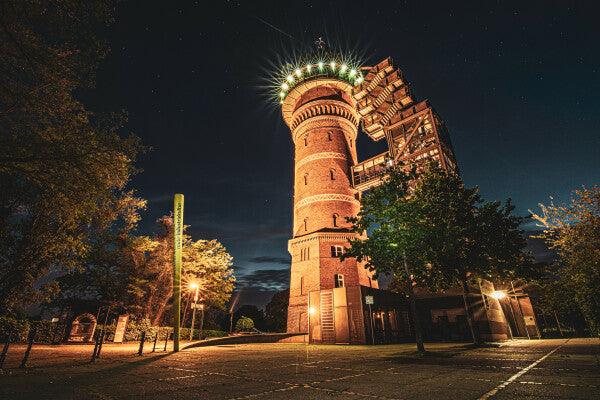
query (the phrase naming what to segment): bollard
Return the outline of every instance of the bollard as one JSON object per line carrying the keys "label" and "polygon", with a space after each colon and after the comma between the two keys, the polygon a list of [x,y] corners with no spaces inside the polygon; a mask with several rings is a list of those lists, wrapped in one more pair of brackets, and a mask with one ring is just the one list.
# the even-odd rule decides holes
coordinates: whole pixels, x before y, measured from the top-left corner
{"label": "bollard", "polygon": [[24,357],[20,366],[18,367],[22,369],[26,367],[26,365],[33,343],[36,335],[37,329],[37,325],[30,334],[29,342]]}
{"label": "bollard", "polygon": [[152,352],[155,352],[156,347],[158,338],[159,331],[157,331],[155,335],[154,343]]}
{"label": "bollard", "polygon": [[146,335],[146,331],[143,331],[141,337],[140,345],[138,353],[139,356],[141,356],[143,352],[143,348]]}
{"label": "bollard", "polygon": [[95,346],[94,348],[92,357],[90,362],[94,362],[96,358],[97,350],[98,352],[99,342],[99,334],[96,338]]}
{"label": "bollard", "polygon": [[2,369],[5,359],[9,346],[14,329],[14,327],[12,327],[8,334],[6,342],[2,351],[2,353],[0,356],[0,369]]}
{"label": "bollard", "polygon": [[167,329],[165,337],[164,351],[167,351],[167,347],[168,341],[169,333],[168,329]]}
{"label": "bollard", "polygon": [[96,355],[96,358],[99,358],[105,336],[106,331],[104,330],[102,330],[100,335],[100,339]]}

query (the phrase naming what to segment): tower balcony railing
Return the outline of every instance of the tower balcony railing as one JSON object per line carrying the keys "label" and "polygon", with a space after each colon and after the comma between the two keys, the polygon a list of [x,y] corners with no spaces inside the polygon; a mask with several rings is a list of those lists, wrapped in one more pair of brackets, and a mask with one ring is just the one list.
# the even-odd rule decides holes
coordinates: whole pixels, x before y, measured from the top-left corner
{"label": "tower balcony railing", "polygon": [[362,191],[366,190],[379,183],[380,178],[385,175],[386,171],[385,158],[385,153],[362,162],[352,167],[353,185],[355,189]]}

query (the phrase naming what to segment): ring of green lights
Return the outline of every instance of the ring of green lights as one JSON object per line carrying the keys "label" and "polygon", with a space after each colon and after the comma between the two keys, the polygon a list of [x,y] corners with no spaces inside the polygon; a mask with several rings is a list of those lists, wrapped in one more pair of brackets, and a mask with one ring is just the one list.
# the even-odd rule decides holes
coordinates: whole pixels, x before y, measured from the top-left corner
{"label": "ring of green lights", "polygon": [[364,78],[358,67],[349,63],[341,62],[333,59],[328,61],[321,60],[310,62],[305,65],[294,68],[289,68],[288,73],[284,75],[279,85],[280,91],[279,96],[280,104],[283,104],[284,100],[293,88],[306,81],[312,79],[325,77],[338,79],[346,82],[354,86],[360,84]]}

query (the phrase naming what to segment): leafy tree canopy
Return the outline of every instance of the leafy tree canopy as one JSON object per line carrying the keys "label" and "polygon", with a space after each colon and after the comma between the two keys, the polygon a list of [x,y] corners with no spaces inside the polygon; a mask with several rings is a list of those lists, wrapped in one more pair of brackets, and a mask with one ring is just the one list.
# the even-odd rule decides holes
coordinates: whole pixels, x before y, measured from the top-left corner
{"label": "leafy tree canopy", "polygon": [[558,254],[555,273],[550,277],[547,287],[550,293],[546,297],[549,302],[559,308],[554,294],[559,287],[563,303],[568,303],[571,298],[578,306],[593,332],[600,333],[600,187],[594,186],[589,189],[585,187],[574,192],[570,203],[557,206],[553,202],[548,206],[541,204],[542,213],[532,215],[545,229],[542,236]]}
{"label": "leafy tree canopy", "polygon": [[[158,231],[153,237],[135,236],[130,230],[122,230],[115,234],[105,234],[102,239],[96,242],[86,265],[59,279],[63,293],[60,299],[63,302],[76,302],[83,298],[95,298],[99,303],[110,305],[113,309],[150,319],[153,325],[161,323],[165,313],[169,308],[173,293],[173,220],[169,217],[162,217],[158,222]],[[199,298],[208,306],[222,310],[229,298],[234,287],[235,278],[231,269],[232,258],[217,240],[194,240],[184,233],[182,259],[182,289],[187,296],[193,296],[195,290],[188,287],[191,282],[199,283]]]}
{"label": "leafy tree canopy", "polygon": [[266,306],[265,311],[265,321],[266,329],[273,332],[285,332],[287,325],[287,315],[289,300],[289,288],[280,292],[274,294],[270,301]]}
{"label": "leafy tree canopy", "polygon": [[[365,261],[367,267],[378,273],[393,274],[403,282],[410,278],[405,275],[408,269],[412,284],[435,290],[443,290],[456,285],[462,285],[464,292],[468,291],[468,281],[477,278],[494,280],[505,279],[515,279],[530,271],[531,257],[522,251],[526,244],[522,232],[518,228],[524,218],[511,215],[514,208],[509,199],[503,204],[499,202],[484,203],[476,188],[466,188],[460,177],[442,170],[435,164],[431,164],[424,172],[418,173],[416,169],[408,171],[400,165],[389,169],[380,186],[374,188],[361,199],[361,210],[356,218],[349,218],[354,231],[364,235],[369,230],[369,237],[351,240],[351,247],[342,257],[356,257],[358,261]],[[466,313],[472,323],[472,316],[465,296]],[[402,267],[405,254],[410,268]]]}
{"label": "leafy tree canopy", "polygon": [[93,114],[73,95],[76,89],[93,87],[97,66],[108,50],[106,43],[97,37],[96,30],[113,22],[114,1],[106,0],[74,1],[6,0],[0,6],[0,309],[9,309],[18,304],[27,305],[46,299],[57,291],[57,286],[51,281],[40,288],[33,285],[38,279],[52,272],[60,272],[77,268],[90,253],[93,238],[111,225],[122,209],[120,205],[132,201],[132,195],[124,191],[131,175],[137,171],[132,164],[138,153],[144,150],[136,136],[123,137],[119,133],[126,120],[124,113],[110,114]]}

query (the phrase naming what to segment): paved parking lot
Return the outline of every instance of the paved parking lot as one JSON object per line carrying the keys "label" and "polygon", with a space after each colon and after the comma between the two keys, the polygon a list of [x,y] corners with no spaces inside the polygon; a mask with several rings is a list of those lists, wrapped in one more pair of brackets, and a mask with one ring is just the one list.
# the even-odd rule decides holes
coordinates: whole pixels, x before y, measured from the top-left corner
{"label": "paved parking lot", "polygon": [[185,399],[404,399],[600,399],[600,341],[596,339],[573,339],[568,340],[540,340],[508,342],[500,347],[461,348],[454,344],[432,344],[425,346],[432,352],[424,356],[414,354],[414,345],[354,346],[335,346],[292,344],[261,344],[227,345],[191,349],[175,354],[168,352],[149,353],[150,347],[142,357],[135,355],[136,345],[105,345],[101,359],[92,364],[88,362],[93,347],[80,345],[40,346],[34,349],[29,367],[24,370],[17,368],[24,346],[12,346],[0,380],[0,399],[127,399],[132,398]]}

